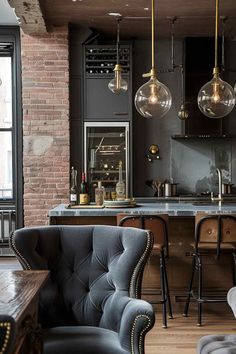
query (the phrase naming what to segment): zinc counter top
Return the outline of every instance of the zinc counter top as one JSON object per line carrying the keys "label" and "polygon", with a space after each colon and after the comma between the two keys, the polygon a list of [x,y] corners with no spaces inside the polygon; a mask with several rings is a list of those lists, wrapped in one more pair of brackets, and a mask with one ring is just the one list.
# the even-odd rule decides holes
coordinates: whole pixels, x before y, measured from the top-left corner
{"label": "zinc counter top", "polygon": [[148,202],[146,203],[137,201],[137,206],[132,208],[87,208],[79,209],[67,208],[67,205],[63,204],[58,205],[53,209],[49,211],[49,217],[68,216],[116,216],[117,213],[142,214],[152,214],[165,213],[171,216],[194,216],[197,212],[214,213],[236,213],[236,201],[226,200],[222,202],[200,201],[185,201],[167,202],[163,201],[159,202]]}

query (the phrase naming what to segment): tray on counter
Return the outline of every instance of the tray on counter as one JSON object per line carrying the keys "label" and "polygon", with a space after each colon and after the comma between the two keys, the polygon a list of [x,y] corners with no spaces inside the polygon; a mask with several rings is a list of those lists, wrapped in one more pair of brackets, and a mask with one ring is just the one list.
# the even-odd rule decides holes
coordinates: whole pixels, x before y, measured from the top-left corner
{"label": "tray on counter", "polygon": [[93,204],[83,205],[70,205],[70,204],[65,207],[68,209],[90,209],[88,208],[95,209],[101,209],[105,207],[103,205],[101,206]]}

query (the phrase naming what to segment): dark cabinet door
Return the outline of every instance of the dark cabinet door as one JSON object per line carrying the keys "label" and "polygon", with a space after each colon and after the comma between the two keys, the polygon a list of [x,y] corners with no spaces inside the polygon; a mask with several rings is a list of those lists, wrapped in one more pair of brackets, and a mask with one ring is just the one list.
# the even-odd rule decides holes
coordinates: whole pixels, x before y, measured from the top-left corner
{"label": "dark cabinet door", "polygon": [[214,38],[186,38],[185,48],[186,46],[186,60],[185,58],[186,66],[185,84],[186,92],[186,105],[189,112],[189,117],[185,122],[185,135],[198,135],[207,136],[205,135],[215,136],[222,135],[222,119],[213,119],[207,117],[200,112],[197,102],[198,93],[202,86],[212,79],[212,72],[214,64]]}
{"label": "dark cabinet door", "polygon": [[[112,77],[106,78],[98,77],[100,78],[87,78],[85,82],[84,101],[84,116],[85,120],[98,120],[115,119],[118,121],[123,120],[127,120],[131,118],[131,112],[132,108],[131,101],[131,88],[129,87],[128,91],[117,96],[108,89],[108,84]],[[129,85],[129,80],[128,76],[123,78],[128,81]]]}
{"label": "dark cabinet door", "polygon": [[128,91],[117,95],[111,92],[108,87],[109,82],[114,78],[114,68],[117,61],[117,55],[116,46],[112,45],[84,45],[84,120],[102,121],[107,120],[124,121],[131,120],[132,116],[132,46],[128,44],[125,44],[120,46],[119,58],[122,69],[122,78],[128,82]]}

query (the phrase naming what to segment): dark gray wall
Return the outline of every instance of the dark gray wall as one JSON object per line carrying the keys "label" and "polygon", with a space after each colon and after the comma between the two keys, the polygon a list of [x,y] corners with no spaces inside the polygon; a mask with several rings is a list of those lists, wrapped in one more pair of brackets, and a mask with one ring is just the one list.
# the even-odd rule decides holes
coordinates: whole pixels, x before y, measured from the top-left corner
{"label": "dark gray wall", "polygon": [[174,140],[173,138],[171,146],[171,162],[170,166],[171,174],[175,180],[179,182],[178,189],[180,194],[211,192],[217,195],[218,187],[218,176],[216,172],[216,168],[220,168],[222,172],[222,179],[224,183],[231,182],[232,172],[232,148],[231,139],[194,139]]}

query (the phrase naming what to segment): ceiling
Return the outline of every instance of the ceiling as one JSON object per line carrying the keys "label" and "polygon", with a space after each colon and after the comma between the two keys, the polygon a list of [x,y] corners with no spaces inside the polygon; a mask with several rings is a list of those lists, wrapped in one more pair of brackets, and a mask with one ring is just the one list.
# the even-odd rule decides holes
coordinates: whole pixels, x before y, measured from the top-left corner
{"label": "ceiling", "polygon": [[[47,25],[59,26],[69,23],[76,25],[91,27],[101,33],[110,36],[115,36],[116,24],[115,18],[108,15],[109,11],[122,14],[123,18],[121,25],[121,34],[122,38],[133,37],[139,37],[144,38],[150,35],[151,11],[151,0],[65,0],[39,0]],[[215,0],[156,0],[156,27],[157,35],[167,37],[171,35],[171,18],[177,17],[175,24],[175,35],[179,37],[190,36],[214,36],[214,24]],[[229,17],[226,21],[226,36],[236,37],[236,0],[220,0],[220,15]]]}

